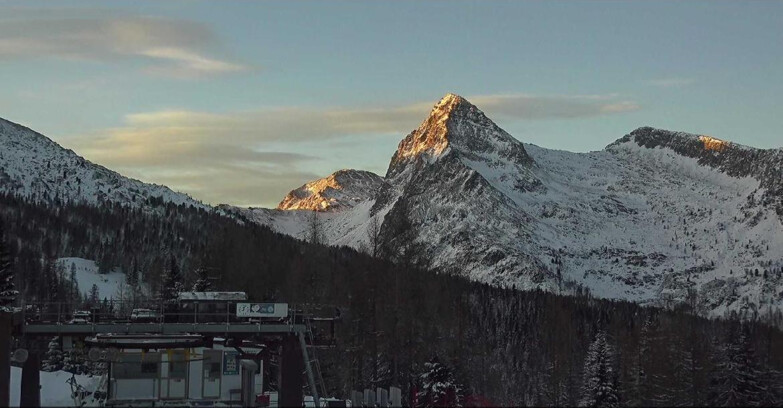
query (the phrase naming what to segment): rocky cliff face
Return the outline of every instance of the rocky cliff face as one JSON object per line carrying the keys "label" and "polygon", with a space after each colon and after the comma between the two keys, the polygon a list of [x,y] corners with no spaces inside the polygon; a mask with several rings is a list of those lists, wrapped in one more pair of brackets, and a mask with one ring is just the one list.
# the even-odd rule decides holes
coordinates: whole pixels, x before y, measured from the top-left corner
{"label": "rocky cliff face", "polygon": [[357,204],[374,198],[385,183],[383,178],[371,172],[356,170],[340,170],[327,177],[307,183],[299,188],[292,191],[279,203],[277,209],[288,210],[338,211],[352,208]]}
{"label": "rocky cliff face", "polygon": [[466,163],[480,161],[494,167],[511,164],[516,167],[518,173],[527,174],[527,169],[535,163],[525,150],[523,144],[514,138],[486,117],[484,113],[465,99],[457,95],[447,93],[433,108],[430,114],[419,127],[402,140],[392,158],[386,175],[387,179],[397,179],[428,164],[432,164],[445,156],[456,156]]}

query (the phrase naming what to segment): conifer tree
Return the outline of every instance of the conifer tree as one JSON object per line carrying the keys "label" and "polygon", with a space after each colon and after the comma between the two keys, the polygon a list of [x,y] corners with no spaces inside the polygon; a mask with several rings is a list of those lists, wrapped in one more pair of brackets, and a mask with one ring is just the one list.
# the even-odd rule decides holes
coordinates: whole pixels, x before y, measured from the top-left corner
{"label": "conifer tree", "polygon": [[179,292],[182,292],[184,288],[180,271],[176,258],[172,255],[170,258],[168,268],[163,280],[163,285],[160,293],[162,301],[173,302],[177,299]]}
{"label": "conifer tree", "polygon": [[98,286],[94,283],[91,288],[89,294],[88,298],[88,302],[91,307],[98,307],[100,303],[100,295]]}
{"label": "conifer tree", "polygon": [[201,266],[195,270],[196,279],[193,285],[192,291],[197,292],[203,292],[211,290],[211,283],[209,280],[208,271],[205,267]]}
{"label": "conifer tree", "polygon": [[78,304],[81,299],[81,295],[78,283],[76,276],[76,268],[75,264],[71,264],[69,279],[70,284],[69,285],[70,292],[69,297],[69,301],[73,304]]}
{"label": "conifer tree", "polygon": [[5,234],[3,222],[0,219],[0,308],[9,306],[13,304],[18,293],[15,288],[15,276],[9,247],[5,240]]}
{"label": "conifer tree", "polygon": [[126,283],[133,289],[137,288],[139,278],[138,269],[136,258],[133,258],[131,269],[126,273]]}
{"label": "conifer tree", "polygon": [[59,337],[54,336],[51,340],[48,345],[48,349],[46,353],[44,361],[42,363],[42,370],[44,371],[51,372],[61,370],[63,367],[63,353],[60,348]]}
{"label": "conifer tree", "polygon": [[75,344],[71,349],[64,353],[62,370],[78,375],[87,373],[88,371],[86,354],[83,347],[79,344]]}
{"label": "conifer tree", "polygon": [[618,385],[618,379],[614,365],[614,351],[612,347],[608,342],[606,332],[600,331],[591,345],[585,360],[583,376],[582,395],[580,406],[587,407],[615,407],[619,406]]}
{"label": "conifer tree", "polygon": [[755,353],[747,327],[744,326],[738,329],[739,333],[733,335],[729,342],[719,352],[715,359],[717,362],[711,382],[710,404],[716,406],[745,406],[756,405],[759,401],[762,390],[760,382],[760,373],[755,358]]}
{"label": "conifer tree", "polygon": [[441,363],[437,357],[435,357],[425,364],[425,371],[420,377],[421,387],[416,396],[419,407],[456,407],[462,405],[462,391],[455,379],[452,370],[446,365]]}

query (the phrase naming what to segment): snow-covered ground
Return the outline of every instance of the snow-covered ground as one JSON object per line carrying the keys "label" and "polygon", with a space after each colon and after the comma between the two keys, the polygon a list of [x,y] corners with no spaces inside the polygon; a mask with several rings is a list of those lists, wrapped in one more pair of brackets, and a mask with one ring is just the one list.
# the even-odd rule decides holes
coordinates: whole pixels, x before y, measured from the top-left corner
{"label": "snow-covered ground", "polygon": [[83,294],[88,295],[93,285],[97,285],[100,298],[117,299],[119,298],[121,287],[125,284],[126,278],[124,273],[116,270],[105,274],[99,274],[99,269],[95,261],[76,257],[69,257],[65,258],[60,258],[56,260],[58,266],[61,267],[65,277],[69,278],[72,268],[75,272],[76,278],[80,290]]}
{"label": "snow-covered ground", "polygon": [[[40,402],[42,407],[71,407],[75,406],[75,400],[71,397],[72,389],[68,381],[73,375],[65,371],[47,372],[40,372]],[[11,372],[10,407],[19,407],[20,403],[21,368],[17,367],[11,367]],[[94,392],[99,385],[101,378],[97,376],[77,375],[75,377],[77,383],[83,387],[89,392]],[[98,402],[89,396],[83,400],[85,407],[100,406]]]}

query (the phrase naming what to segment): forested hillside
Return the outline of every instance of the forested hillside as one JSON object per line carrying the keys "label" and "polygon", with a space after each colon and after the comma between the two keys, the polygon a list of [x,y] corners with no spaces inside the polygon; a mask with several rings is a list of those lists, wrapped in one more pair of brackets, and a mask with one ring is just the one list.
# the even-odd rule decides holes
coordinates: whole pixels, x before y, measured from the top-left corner
{"label": "forested hillside", "polygon": [[[50,202],[43,205],[5,195],[0,197],[0,214],[6,227],[6,242],[10,242],[20,290],[27,299],[67,300],[66,279],[53,272],[49,260],[70,255],[99,260],[102,269],[120,268],[136,273],[155,292],[172,259],[183,273],[186,286],[198,279],[196,268],[206,268],[221,289],[247,291],[253,299],[336,305],[343,310],[336,349],[319,352],[327,385],[333,395],[344,396],[351,390],[393,385],[402,387],[408,401],[417,390],[420,404],[456,397],[463,404],[559,405],[590,404],[597,397],[632,405],[740,405],[781,402],[780,371],[783,366],[782,334],[777,330],[761,324],[706,320],[681,311],[644,308],[631,303],[598,300],[585,295],[571,297],[491,287],[459,277],[435,274],[412,262],[419,248],[414,244],[390,246],[377,237],[368,237],[372,247],[367,249],[385,260],[351,250],[307,243],[272,232],[268,228],[225,217],[219,213],[158,202],[146,203],[157,211],[130,209],[105,203],[100,208]],[[404,214],[398,214],[397,237],[405,237],[409,225]],[[781,316],[769,316],[770,321],[781,323]]]}

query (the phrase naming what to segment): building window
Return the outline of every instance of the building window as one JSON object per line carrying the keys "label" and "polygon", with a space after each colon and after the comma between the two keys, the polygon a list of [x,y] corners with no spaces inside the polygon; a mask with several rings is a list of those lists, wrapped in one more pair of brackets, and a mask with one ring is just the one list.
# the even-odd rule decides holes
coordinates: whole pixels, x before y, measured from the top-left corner
{"label": "building window", "polygon": [[179,378],[183,379],[187,377],[186,376],[188,364],[186,360],[185,351],[183,350],[178,350],[170,352],[169,359],[168,374],[169,378]]}
{"label": "building window", "polygon": [[222,351],[206,350],[204,352],[204,364],[205,378],[212,379],[219,379],[221,376]]}
{"label": "building window", "polygon": [[112,370],[114,378],[121,379],[157,379],[159,375],[160,353],[122,353],[118,360],[112,363]]}

